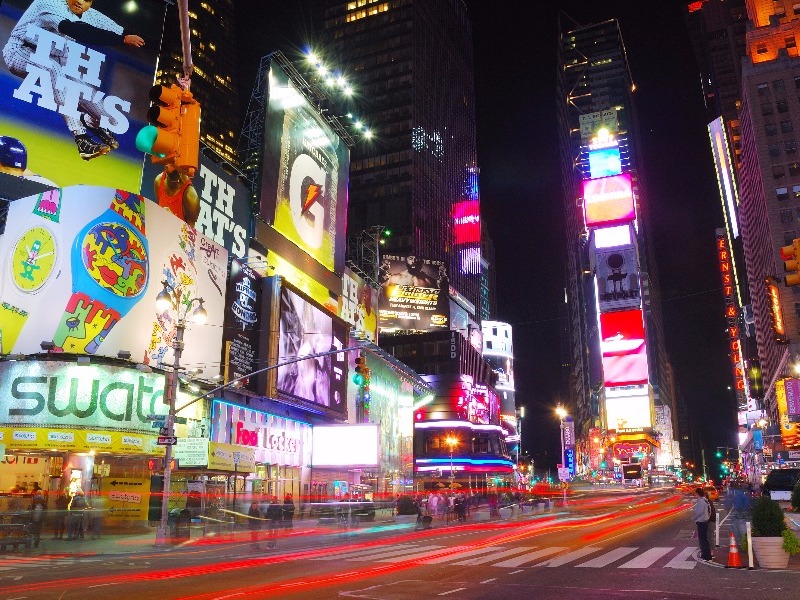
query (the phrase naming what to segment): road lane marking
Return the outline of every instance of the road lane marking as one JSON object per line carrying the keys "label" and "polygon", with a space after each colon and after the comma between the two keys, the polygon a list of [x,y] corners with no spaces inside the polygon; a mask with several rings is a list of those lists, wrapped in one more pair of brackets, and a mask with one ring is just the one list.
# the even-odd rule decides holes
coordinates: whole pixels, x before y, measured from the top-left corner
{"label": "road lane marking", "polygon": [[637,557],[619,566],[618,568],[640,569],[649,567],[659,559],[674,549],[674,547],[655,547],[646,551]]}
{"label": "road lane marking", "polygon": [[507,574],[510,575],[521,573],[525,571],[524,569],[519,569],[521,570],[517,570],[509,573]]}
{"label": "road lane marking", "polygon": [[522,552],[529,551],[535,547],[518,547],[493,554],[490,556],[486,556],[464,560],[453,563],[455,565],[475,565],[484,564],[507,556],[511,556]]}
{"label": "road lane marking", "polygon": [[[490,547],[479,548],[456,553],[451,553],[447,555],[431,559],[425,561],[425,564],[436,564],[453,560],[457,560],[465,557],[478,555],[479,554],[484,554],[496,551],[497,547],[492,546]],[[467,546],[461,546],[460,548],[465,549],[470,548]]]}
{"label": "road lane marking", "polygon": [[[700,551],[696,548],[692,547],[687,547],[665,565],[664,568],[687,569],[694,569],[697,563],[693,556],[696,553]],[[689,556],[693,560],[686,560]]]}
{"label": "road lane marking", "polygon": [[526,563],[534,561],[539,559],[568,549],[567,547],[551,547],[527,553],[517,557],[508,560],[493,564],[494,567],[518,567]]}
{"label": "road lane marking", "polygon": [[587,555],[601,551],[603,547],[596,547],[588,546],[543,562],[533,566],[538,567],[542,567],[546,566],[551,568],[561,566],[579,559]]}
{"label": "road lane marking", "polygon": [[458,588],[456,589],[441,593],[437,594],[440,596],[443,596],[462,591],[466,590],[468,588]]}
{"label": "road lane marking", "polygon": [[351,562],[361,561],[366,562],[372,561],[379,562],[398,562],[417,555],[423,555],[438,551],[446,547],[439,545],[427,545],[423,546],[418,546],[411,548],[407,548],[382,551],[374,554],[345,559]]}
{"label": "road lane marking", "polygon": [[497,580],[497,578],[492,578],[479,582],[482,584],[484,584]]}
{"label": "road lane marking", "polygon": [[117,585],[120,583],[118,582],[112,582],[114,583],[95,584],[97,585],[87,586],[90,588],[95,588],[108,586]]}
{"label": "road lane marking", "polygon": [[341,553],[332,553],[327,555],[313,558],[310,560],[347,560],[353,557],[369,555],[373,556],[387,552],[396,551],[413,550],[419,546],[411,544],[401,544],[387,547],[375,547]]}
{"label": "road lane marking", "polygon": [[[381,558],[375,562],[387,563],[400,562],[411,560],[423,559],[432,555],[440,554],[442,546],[430,546],[428,550],[416,552],[411,554],[404,554],[388,558]],[[365,559],[356,559],[360,561]]]}
{"label": "road lane marking", "polygon": [[597,568],[604,567],[624,557],[638,549],[638,547],[619,547],[589,561],[576,565],[576,567],[593,568]]}

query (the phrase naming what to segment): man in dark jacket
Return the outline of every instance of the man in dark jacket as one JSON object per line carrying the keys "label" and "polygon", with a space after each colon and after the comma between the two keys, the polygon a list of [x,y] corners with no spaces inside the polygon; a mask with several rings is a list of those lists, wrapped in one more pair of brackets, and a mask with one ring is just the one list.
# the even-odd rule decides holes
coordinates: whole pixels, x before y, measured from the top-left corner
{"label": "man in dark jacket", "polygon": [[266,516],[268,520],[268,531],[267,548],[276,548],[277,532],[281,525],[283,514],[282,506],[279,502],[277,496],[273,496],[267,509]]}
{"label": "man in dark jacket", "polygon": [[285,496],[282,513],[283,523],[283,527],[287,529],[291,529],[293,525],[293,517],[295,510],[291,494],[288,494]]}
{"label": "man in dark jacket", "polygon": [[260,531],[262,527],[262,515],[260,506],[257,500],[254,499],[251,504],[248,513],[248,529],[250,530],[251,542],[251,547],[255,550],[260,550]]}

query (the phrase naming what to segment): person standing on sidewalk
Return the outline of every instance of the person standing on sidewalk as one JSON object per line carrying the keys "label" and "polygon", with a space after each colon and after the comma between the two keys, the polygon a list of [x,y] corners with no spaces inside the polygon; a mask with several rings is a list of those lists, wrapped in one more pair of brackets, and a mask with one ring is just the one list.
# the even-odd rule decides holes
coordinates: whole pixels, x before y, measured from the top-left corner
{"label": "person standing on sidewalk", "polygon": [[67,540],[70,541],[82,538],[84,537],[83,528],[83,523],[84,513],[87,506],[83,490],[78,489],[74,497],[69,505],[69,514],[67,528]]}
{"label": "person standing on sidewalk", "polygon": [[55,502],[54,529],[54,535],[53,539],[64,539],[64,535],[68,516],[68,509],[69,501],[63,490],[58,493]]}
{"label": "person standing on sidewalk", "polygon": [[293,519],[295,508],[292,498],[291,494],[287,494],[285,497],[282,509],[282,513],[283,527],[286,529],[291,529],[293,526]]}
{"label": "person standing on sidewalk", "polygon": [[45,518],[46,504],[42,490],[36,490],[33,495],[30,507],[31,515],[31,519],[30,528],[33,540],[34,547],[38,548],[41,537],[41,531]]}
{"label": "person standing on sidewalk", "polygon": [[273,496],[267,509],[266,516],[268,520],[268,535],[267,548],[276,548],[277,536],[278,529],[281,527],[282,517],[283,512],[282,507],[278,500],[277,496]]}
{"label": "person standing on sidewalk", "polygon": [[260,532],[262,525],[262,515],[260,506],[257,500],[253,499],[248,512],[248,529],[250,530],[251,542],[251,547],[255,550],[260,550]]}
{"label": "person standing on sidewalk", "polygon": [[700,549],[700,560],[708,562],[712,560],[711,552],[708,537],[708,528],[711,515],[711,506],[703,491],[702,487],[697,487],[695,491],[697,496],[697,500],[693,509],[693,519],[696,524],[698,540]]}

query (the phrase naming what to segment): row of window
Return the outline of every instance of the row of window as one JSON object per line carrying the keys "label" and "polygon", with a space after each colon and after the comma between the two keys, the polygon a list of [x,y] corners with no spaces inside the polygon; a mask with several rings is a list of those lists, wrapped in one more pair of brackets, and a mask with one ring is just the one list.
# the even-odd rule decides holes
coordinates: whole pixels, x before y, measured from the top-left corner
{"label": "row of window", "polygon": [[800,200],[800,185],[793,185],[791,188],[791,193],[788,187],[781,187],[775,188],[776,196],[778,201],[785,201],[791,198],[796,200]]}
{"label": "row of window", "polygon": [[788,168],[788,172],[790,176],[796,176],[800,175],[800,162],[793,162],[786,165],[781,164],[777,165],[772,165],[772,172],[774,179],[779,179],[785,176]]}
{"label": "row of window", "polygon": [[[762,83],[757,85],[757,91],[759,96],[763,98],[770,96],[770,87],[768,83]],[[772,81],[772,90],[776,93],[786,93],[785,84],[783,79]],[[794,78],[795,89],[800,89],[800,76]]]}
{"label": "row of window", "polygon": [[[785,133],[784,134],[793,132],[793,125],[791,120],[781,120],[780,123],[780,127],[781,133]],[[765,123],[765,131],[766,135],[771,137],[777,135],[778,131],[778,125],[774,123]]]}
{"label": "row of window", "polygon": [[786,155],[792,155],[797,153],[797,144],[796,140],[787,140],[789,141],[780,142],[771,144],[769,144],[768,148],[770,157],[779,157],[781,154],[781,146],[783,146]]}

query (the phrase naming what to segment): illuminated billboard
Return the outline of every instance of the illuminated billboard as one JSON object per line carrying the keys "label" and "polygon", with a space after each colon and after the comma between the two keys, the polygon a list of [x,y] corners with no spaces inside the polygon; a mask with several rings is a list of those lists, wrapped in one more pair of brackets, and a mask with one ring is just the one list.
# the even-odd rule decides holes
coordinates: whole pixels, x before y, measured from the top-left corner
{"label": "illuminated billboard", "polygon": [[[285,286],[281,286],[280,293],[278,364],[297,358],[347,347],[348,338],[347,325]],[[302,400],[324,407],[343,416],[347,413],[346,396],[347,358],[343,352],[319,357],[299,360],[277,368],[277,394]]]}
{"label": "illuminated billboard", "polygon": [[[780,426],[781,439],[786,449],[791,449],[800,448],[800,424],[791,420],[789,413],[786,384],[787,380],[783,379],[778,379],[775,384],[777,407]],[[792,398],[795,399],[794,390],[792,392]],[[790,385],[795,386],[792,382]]]}
{"label": "illuminated billboard", "polygon": [[342,291],[339,297],[338,316],[351,325],[357,337],[362,337],[373,342],[377,341],[378,321],[377,313],[378,309],[378,290],[368,283],[348,267],[346,267],[342,276]]}
{"label": "illuminated billboard", "polygon": [[347,199],[347,182],[349,171],[349,149],[281,67],[274,60],[270,66],[267,88],[267,98],[262,165],[260,217],[279,233],[329,270],[340,273],[344,266]]}
{"label": "illuminated billboard", "polygon": [[313,468],[322,467],[375,466],[379,464],[378,424],[350,424],[348,425],[317,425],[312,427],[312,463]]}
{"label": "illuminated billboard", "polygon": [[480,203],[478,200],[470,200],[454,203],[452,207],[453,227],[454,242],[456,245],[467,244],[480,244],[481,238]]}
{"label": "illuminated billboard", "polygon": [[[226,382],[246,376],[264,366],[259,349],[261,323],[265,321],[262,317],[262,277],[246,264],[234,258],[231,262],[226,303],[225,324],[223,335],[223,374]],[[242,382],[243,386],[258,394],[256,379],[245,378]]]}
{"label": "illuminated billboard", "polygon": [[606,312],[628,308],[636,308],[640,306],[639,271],[636,248],[632,245],[625,247],[620,247],[608,250],[596,250],[595,257],[597,292],[599,306],[601,312]]}
{"label": "illuminated billboard", "polygon": [[146,112],[149,106],[148,92],[153,82],[163,26],[166,4],[160,0],[138,0],[135,11],[128,10],[126,2],[68,2],[64,0],[4,0],[0,6],[0,45],[3,49],[0,65],[0,133],[24,149],[24,160],[16,165],[20,176],[50,183],[55,187],[85,184],[139,190],[143,155],[134,146],[135,135],[146,122]]}
{"label": "illuminated billboard", "polygon": [[160,312],[155,305],[164,280],[176,290],[182,313],[198,306],[185,304],[192,298],[202,299],[208,315],[207,325],[188,324],[182,361],[203,370],[200,376],[209,378],[219,372],[227,262],[226,250],[147,199],[118,189],[88,186],[74,186],[11,202],[5,232],[0,241],[0,338],[2,353],[38,354],[41,342],[53,342],[55,351],[114,356],[120,351],[129,351],[133,360],[147,364],[172,363],[172,348],[178,316],[172,308]]}
{"label": "illuminated billboard", "polygon": [[621,174],[622,168],[620,150],[618,146],[614,146],[595,150],[590,150],[588,154],[589,160],[590,178],[594,179]]}
{"label": "illuminated billboard", "polygon": [[586,227],[594,227],[615,224],[635,219],[635,209],[630,174],[627,173],[608,177],[583,181],[584,212]]}
{"label": "illuminated billboard", "polygon": [[383,255],[380,270],[381,289],[379,311],[379,331],[413,330],[421,331],[449,329],[449,300],[448,295],[449,283],[444,261],[425,259],[411,255],[405,256]]}
{"label": "illuminated billboard", "polygon": [[162,165],[154,164],[148,160],[144,163],[140,194],[155,201],[161,206],[185,221],[226,249],[232,257],[243,258],[247,255],[251,216],[251,195],[249,190],[236,176],[229,173],[201,152],[198,172],[192,180],[176,171],[166,175]]}
{"label": "illuminated billboard", "polygon": [[731,160],[731,154],[722,117],[718,117],[708,125],[712,154],[716,171],[726,224],[732,237],[739,238],[738,213],[737,215],[739,201],[734,172]]}
{"label": "illuminated billboard", "polygon": [[605,402],[607,430],[612,431],[627,429],[647,429],[653,427],[649,395],[636,395],[613,397],[607,397]]}
{"label": "illuminated billboard", "polygon": [[600,322],[601,345],[604,382],[605,386],[621,386],[648,383],[648,363],[642,310],[624,310],[614,312],[604,313],[599,314]]}

